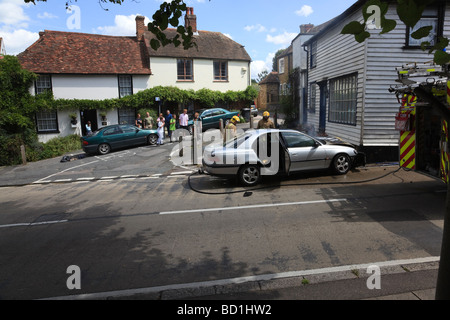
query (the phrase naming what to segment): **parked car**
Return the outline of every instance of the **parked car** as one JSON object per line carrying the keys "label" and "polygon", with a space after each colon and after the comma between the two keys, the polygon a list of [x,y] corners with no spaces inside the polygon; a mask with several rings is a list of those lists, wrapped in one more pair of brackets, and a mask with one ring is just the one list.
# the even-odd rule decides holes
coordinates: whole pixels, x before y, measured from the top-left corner
{"label": "parked car", "polygon": [[255,105],[251,105],[250,107],[251,111],[251,115],[255,117],[258,115],[258,110]]}
{"label": "parked car", "polygon": [[227,177],[236,177],[244,186],[253,186],[259,183],[264,175],[286,174],[303,171],[325,169],[331,168],[337,174],[344,175],[353,167],[365,165],[365,155],[357,151],[354,147],[339,140],[335,141],[330,140],[322,142],[310,136],[295,130],[279,129],[269,129],[265,130],[256,130],[248,131],[237,137],[224,143],[211,144],[205,148],[203,162],[203,170],[212,175]]}
{"label": "parked car", "polygon": [[112,150],[144,144],[155,145],[158,138],[156,130],[141,129],[131,125],[111,125],[109,126],[103,127],[96,131],[92,135],[81,137],[81,143],[84,151],[89,154],[95,154],[97,153],[103,155],[108,153]]}
{"label": "parked car", "polygon": [[[202,127],[203,131],[213,128],[220,129],[220,119],[224,119],[223,120],[224,127],[228,123],[233,116],[239,116],[239,112],[233,112],[220,108],[214,108],[210,109],[206,109],[196,110],[199,114],[199,116],[202,121]],[[189,131],[192,135],[192,129],[194,124],[192,115],[190,114],[188,124]]]}

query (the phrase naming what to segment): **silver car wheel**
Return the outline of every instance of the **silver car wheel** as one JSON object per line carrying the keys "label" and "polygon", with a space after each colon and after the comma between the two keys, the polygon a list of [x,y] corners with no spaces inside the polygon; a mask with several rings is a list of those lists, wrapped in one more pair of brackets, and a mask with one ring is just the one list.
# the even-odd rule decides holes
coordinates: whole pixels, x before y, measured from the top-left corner
{"label": "silver car wheel", "polygon": [[241,183],[247,186],[252,186],[258,184],[261,178],[260,168],[256,165],[246,165],[240,170],[239,177]]}
{"label": "silver car wheel", "polygon": [[148,136],[147,140],[149,145],[154,145],[156,144],[158,139],[157,135],[153,134],[152,134]]}
{"label": "silver car wheel", "polygon": [[108,154],[109,153],[111,149],[109,145],[105,143],[101,144],[100,144],[98,148],[98,152],[102,155]]}
{"label": "silver car wheel", "polygon": [[344,154],[339,154],[334,160],[334,168],[337,174],[346,174],[350,169],[351,164],[350,163],[350,159],[348,155]]}

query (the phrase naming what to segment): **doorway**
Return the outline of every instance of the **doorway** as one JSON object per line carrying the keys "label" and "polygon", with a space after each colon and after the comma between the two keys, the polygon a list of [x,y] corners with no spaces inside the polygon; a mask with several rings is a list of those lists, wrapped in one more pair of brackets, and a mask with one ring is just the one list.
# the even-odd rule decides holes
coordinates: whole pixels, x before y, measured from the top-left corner
{"label": "doorway", "polygon": [[97,113],[96,109],[92,110],[86,109],[88,110],[83,110],[80,112],[81,116],[81,127],[83,136],[87,135],[86,134],[86,125],[89,120],[91,122],[91,126],[92,132],[98,130]]}
{"label": "doorway", "polygon": [[326,116],[327,96],[328,90],[327,85],[327,81],[323,81],[318,83],[320,89],[320,93],[319,120],[319,133],[323,135],[326,131]]}

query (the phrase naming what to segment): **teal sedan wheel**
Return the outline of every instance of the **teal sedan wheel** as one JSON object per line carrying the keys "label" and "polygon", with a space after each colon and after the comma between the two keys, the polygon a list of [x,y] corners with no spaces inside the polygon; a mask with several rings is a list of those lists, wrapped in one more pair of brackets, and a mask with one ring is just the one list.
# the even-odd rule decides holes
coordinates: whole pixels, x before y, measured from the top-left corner
{"label": "teal sedan wheel", "polygon": [[158,139],[157,135],[153,134],[152,134],[148,136],[147,141],[149,145],[156,145]]}
{"label": "teal sedan wheel", "polygon": [[108,154],[111,150],[111,146],[110,148],[109,144],[103,143],[98,146],[98,153],[102,155]]}

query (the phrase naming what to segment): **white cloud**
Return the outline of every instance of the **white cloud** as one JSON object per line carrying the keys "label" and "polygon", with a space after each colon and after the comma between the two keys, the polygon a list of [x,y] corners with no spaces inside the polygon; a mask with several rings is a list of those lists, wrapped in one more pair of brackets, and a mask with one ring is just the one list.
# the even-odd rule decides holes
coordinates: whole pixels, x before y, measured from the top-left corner
{"label": "white cloud", "polygon": [[31,20],[24,12],[23,7],[26,6],[25,1],[11,0],[0,0],[0,24],[19,26],[18,25],[24,26],[24,22]]}
{"label": "white cloud", "polygon": [[273,58],[275,55],[275,53],[269,53],[267,56],[265,61],[261,60],[252,61],[251,64],[251,77],[252,79],[256,79],[258,78],[258,74],[265,70],[266,70],[270,73],[272,69],[272,66]]}
{"label": "white cloud", "polygon": [[260,24],[255,24],[257,25],[253,25],[245,26],[244,28],[245,30],[251,32],[249,31],[263,32],[267,31],[266,27],[264,27],[264,26]]}
{"label": "white cloud", "polygon": [[31,32],[23,29],[13,30],[15,31],[9,31],[4,29],[0,29],[0,34],[4,40],[5,50],[8,55],[16,55],[22,52],[32,44],[39,38],[39,34],[35,32]]}
{"label": "white cloud", "polygon": [[223,35],[231,39],[232,41],[233,39],[233,38],[230,34],[224,33]]}
{"label": "white cloud", "polygon": [[[122,15],[116,15],[114,21],[114,25],[108,26],[98,27],[96,30],[102,34],[108,35],[123,36],[132,36],[136,34],[136,20],[135,22],[136,15],[130,15],[126,16]],[[150,21],[147,17],[146,17],[144,22],[146,26]]]}
{"label": "white cloud", "polygon": [[52,14],[47,12],[45,12],[41,14],[40,12],[37,16],[37,17],[41,19],[51,19],[58,18],[58,16]]}
{"label": "white cloud", "polygon": [[307,5],[303,5],[301,9],[296,11],[295,13],[299,16],[307,17],[313,13],[314,12],[311,6]]}
{"label": "white cloud", "polygon": [[281,45],[288,46],[290,45],[292,40],[297,36],[297,33],[293,33],[283,32],[285,33],[274,36],[268,35],[266,37],[266,41],[270,43],[273,43],[277,45]]}

